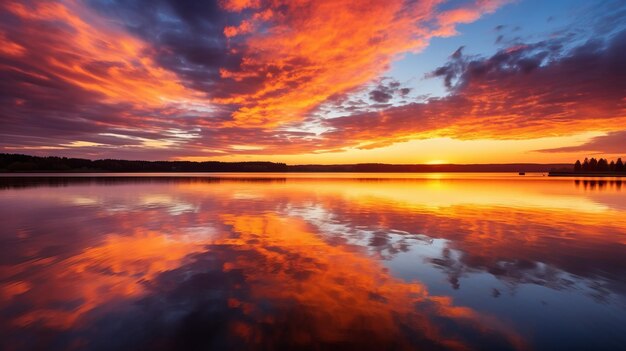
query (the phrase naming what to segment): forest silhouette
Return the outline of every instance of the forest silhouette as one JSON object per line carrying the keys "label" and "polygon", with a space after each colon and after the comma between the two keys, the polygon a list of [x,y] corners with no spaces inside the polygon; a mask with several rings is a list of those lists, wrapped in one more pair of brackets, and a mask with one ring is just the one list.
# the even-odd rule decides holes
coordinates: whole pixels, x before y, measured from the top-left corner
{"label": "forest silhouette", "polygon": [[321,165],[317,164],[289,165],[282,163],[258,161],[252,162],[230,162],[208,161],[201,162],[187,161],[154,161],[105,159],[95,160],[49,156],[45,157],[16,154],[0,154],[0,172],[129,172],[391,172],[535,172],[547,172],[553,169],[569,169],[571,164],[546,164],[526,163],[492,164],[397,164],[371,163]]}
{"label": "forest silhouette", "polygon": [[586,157],[582,163],[578,159],[574,165],[574,172],[581,173],[595,172],[606,173],[621,173],[626,171],[624,164],[621,158],[619,158],[615,161],[608,162],[608,160],[603,158],[598,159],[594,158],[588,159]]}

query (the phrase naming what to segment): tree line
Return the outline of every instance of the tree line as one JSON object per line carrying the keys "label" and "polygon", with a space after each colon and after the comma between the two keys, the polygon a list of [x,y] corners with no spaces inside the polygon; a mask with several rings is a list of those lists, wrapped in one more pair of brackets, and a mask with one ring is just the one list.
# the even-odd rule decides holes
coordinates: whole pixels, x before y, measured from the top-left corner
{"label": "tree line", "polygon": [[266,162],[228,162],[208,161],[204,162],[182,161],[135,161],[111,159],[93,160],[76,158],[56,157],[43,157],[18,154],[12,154],[0,153],[0,172],[397,172],[517,172],[521,170],[528,172],[546,172],[552,169],[569,169],[570,164],[531,164],[527,163],[519,164],[442,164],[438,165],[418,164],[393,164],[371,163],[322,165],[311,164],[295,165],[288,165],[284,163]]}
{"label": "tree line", "polygon": [[45,171],[58,172],[283,172],[287,170],[287,165],[283,163],[263,162],[227,162],[209,161],[203,162],[181,161],[139,161],[108,159],[94,160],[76,158],[56,157],[42,157],[18,154],[0,154],[0,171],[9,172],[41,172]]}
{"label": "tree line", "polygon": [[585,158],[582,163],[578,159],[574,165],[574,172],[626,172],[624,164],[621,158],[618,158],[617,161],[613,161],[608,162],[607,159],[602,158],[598,159],[592,158],[591,159]]}

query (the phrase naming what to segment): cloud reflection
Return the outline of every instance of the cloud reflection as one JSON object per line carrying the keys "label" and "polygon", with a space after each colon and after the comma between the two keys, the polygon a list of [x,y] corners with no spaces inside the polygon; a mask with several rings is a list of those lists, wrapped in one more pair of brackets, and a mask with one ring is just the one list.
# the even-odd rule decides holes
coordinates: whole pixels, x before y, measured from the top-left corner
{"label": "cloud reflection", "polygon": [[[417,180],[371,181],[284,179],[279,182],[151,179],[88,184],[81,178],[65,187],[4,188],[0,194],[0,206],[9,214],[0,233],[0,328],[9,335],[0,345],[9,350],[86,348],[93,349],[153,349],[156,342],[161,349],[289,349],[300,348],[347,349],[415,349],[521,349],[529,342],[519,331],[518,321],[509,321],[441,295],[433,295],[422,281],[395,277],[386,265],[400,255],[428,247],[437,248],[422,252],[423,264],[438,269],[453,288],[465,290],[474,273],[486,273],[511,286],[536,285],[557,291],[570,290],[577,294],[592,292],[597,300],[609,304],[626,296],[623,251],[626,241],[623,208],[595,203],[596,195],[573,187],[573,181],[540,183],[495,181],[486,188],[474,185],[473,191],[459,191],[460,187],[479,180]],[[577,206],[561,207],[552,200],[538,206],[548,195],[577,202]],[[494,195],[508,185],[510,199]],[[28,223],[29,214],[42,214],[38,223]],[[433,186],[438,189],[434,205],[428,199]],[[125,211],[108,211],[123,203]],[[502,292],[491,289],[485,294],[499,296]]]}

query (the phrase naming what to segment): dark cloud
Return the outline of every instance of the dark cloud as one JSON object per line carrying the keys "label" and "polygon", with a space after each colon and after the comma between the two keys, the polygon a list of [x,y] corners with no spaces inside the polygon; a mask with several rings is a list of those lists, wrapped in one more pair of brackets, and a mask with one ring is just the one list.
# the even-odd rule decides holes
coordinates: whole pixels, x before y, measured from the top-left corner
{"label": "dark cloud", "polygon": [[121,25],[150,44],[152,54],[163,68],[175,72],[189,87],[202,91],[211,97],[226,94],[229,88],[220,83],[219,68],[234,69],[239,65],[241,57],[230,50],[236,43],[228,42],[223,32],[225,26],[237,22],[240,16],[221,9],[217,0],[202,1],[182,0],[184,1],[164,0],[151,1],[147,0],[124,1],[120,0],[90,0],[89,4],[100,13],[116,21],[121,21]]}
{"label": "dark cloud", "polygon": [[[437,133],[463,139],[482,138],[522,138],[561,135],[590,130],[614,130],[625,124],[626,114],[626,63],[626,30],[606,40],[592,40],[567,50],[562,39],[509,47],[488,58],[465,56],[460,47],[451,57],[450,62],[432,72],[431,77],[441,77],[452,94],[443,98],[430,98],[424,103],[416,103],[392,108],[376,113],[364,113],[331,119],[325,122],[334,130],[322,135],[326,138],[339,141],[349,137],[363,142],[379,139],[372,146],[377,146],[403,140],[417,133]],[[388,139],[375,136],[388,135]]]}
{"label": "dark cloud", "polygon": [[406,87],[402,87],[402,84],[398,81],[391,79],[383,79],[377,86],[377,87],[369,92],[369,99],[377,103],[386,103],[390,101],[395,96],[400,97],[404,97],[410,93],[411,88]]}
{"label": "dark cloud", "polygon": [[393,96],[389,93],[383,90],[377,89],[378,90],[373,90],[369,93],[370,99],[376,102],[383,103],[388,102]]}
{"label": "dark cloud", "polygon": [[443,66],[438,68],[426,75],[427,78],[439,77],[443,77],[445,86],[449,89],[452,88],[452,80],[462,73],[465,69],[463,52],[464,46],[460,46],[450,57],[451,58],[450,62]]}
{"label": "dark cloud", "polygon": [[549,149],[543,149],[537,151],[544,152],[556,153],[561,152],[589,152],[609,154],[622,154],[626,155],[626,131],[616,131],[607,133],[606,135],[594,137],[587,142],[577,146],[562,147]]}

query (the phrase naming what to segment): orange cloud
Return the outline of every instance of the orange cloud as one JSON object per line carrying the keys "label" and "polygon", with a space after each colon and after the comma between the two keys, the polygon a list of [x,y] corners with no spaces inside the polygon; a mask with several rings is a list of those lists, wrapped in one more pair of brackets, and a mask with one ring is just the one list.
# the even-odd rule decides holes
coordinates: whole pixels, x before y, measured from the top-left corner
{"label": "orange cloud", "polygon": [[[407,2],[398,0],[381,2],[373,1],[273,1],[261,4],[250,17],[263,29],[244,37],[243,61],[237,70],[222,70],[221,78],[237,81],[255,80],[261,83],[253,92],[236,92],[213,101],[224,104],[234,104],[240,106],[233,114],[234,124],[241,127],[260,126],[270,127],[304,119],[310,111],[333,95],[342,94],[352,90],[380,75],[402,53],[419,51],[425,47],[431,37],[438,34],[430,26],[435,18],[449,31],[457,23],[465,23],[477,18],[485,12],[492,12],[500,2],[492,1],[471,4],[471,16],[460,16],[455,12],[437,14],[437,6],[441,1]],[[239,27],[230,26],[224,29],[228,37],[249,31],[248,23],[245,19]],[[238,10],[251,7],[249,5],[224,3],[227,9]],[[259,16],[270,9],[272,16]]]}
{"label": "orange cloud", "polygon": [[[443,1],[243,1],[185,4],[172,7],[167,1],[156,1],[154,12],[142,12],[129,5],[95,1],[92,8],[80,2],[2,2],[0,9],[12,21],[0,24],[0,88],[3,92],[1,150],[77,157],[158,159],[167,158],[206,159],[210,157],[340,152],[350,148],[373,149],[408,140],[441,137],[460,139],[524,139],[618,130],[626,123],[624,92],[623,33],[606,34],[606,43],[591,42],[573,49],[576,40],[556,37],[533,44],[515,44],[488,58],[466,57],[459,49],[448,63],[434,71],[432,77],[443,77],[450,95],[415,103],[409,86],[370,91],[370,103],[361,101],[364,107],[348,106],[352,97],[367,94],[364,87],[388,69],[390,64],[404,53],[420,51],[435,36],[452,36],[458,23],[468,23],[496,10],[505,2],[481,0],[451,4]],[[137,27],[127,18],[136,18],[143,26]]]}
{"label": "orange cloud", "polygon": [[7,55],[14,56],[21,56],[27,51],[24,47],[8,39],[4,33],[0,32],[0,53]]}
{"label": "orange cloud", "polygon": [[[146,292],[141,282],[155,278],[159,273],[176,268],[184,263],[184,258],[192,252],[202,250],[203,242],[189,242],[184,240],[170,239],[160,234],[143,230],[137,230],[131,235],[122,235],[110,234],[101,245],[88,248],[74,256],[51,264],[47,267],[40,267],[44,280],[54,276],[54,284],[49,286],[45,294],[33,291],[31,295],[33,308],[27,312],[18,316],[13,322],[17,326],[25,327],[38,323],[50,328],[63,330],[73,328],[89,313],[99,306],[122,299],[135,298],[142,295]],[[26,293],[35,285],[21,280],[4,286],[0,291],[9,296]],[[49,308],[56,301],[80,301],[80,305],[73,309]],[[42,286],[35,286],[36,291]]]}
{"label": "orange cloud", "polygon": [[[136,38],[111,26],[92,14],[77,2],[71,1],[66,4],[57,2],[36,2],[32,4],[10,1],[2,3],[2,9],[19,18],[22,27],[19,38],[14,38],[14,42],[4,45],[3,52],[16,55],[27,52],[31,70],[35,69],[49,79],[60,79],[68,83],[99,94],[108,102],[128,102],[142,106],[159,107],[171,102],[193,100],[197,94],[183,87],[174,74],[159,67],[151,57],[149,47]],[[50,23],[63,23],[63,26],[50,27]],[[0,35],[0,40],[6,44],[7,38]],[[17,69],[5,66],[0,69]]]}
{"label": "orange cloud", "polygon": [[475,3],[463,8],[457,8],[445,11],[441,13],[437,16],[437,21],[440,26],[436,31],[436,35],[445,37],[458,34],[455,28],[456,24],[463,23],[470,23],[475,21],[481,17],[484,13],[492,13],[505,2],[508,2],[505,0],[480,0]]}
{"label": "orange cloud", "polygon": [[[569,135],[589,131],[620,131],[626,123],[626,101],[623,96],[626,89],[626,72],[620,62],[624,59],[623,48],[626,43],[626,31],[614,36],[606,45],[584,44],[564,53],[553,49],[564,44],[558,40],[542,42],[531,45],[520,45],[502,50],[491,57],[482,59],[466,58],[459,49],[452,57],[451,62],[433,71],[432,76],[443,78],[451,94],[442,98],[432,98],[423,103],[413,103],[402,106],[392,107],[376,112],[359,113],[324,121],[331,131],[322,134],[323,139],[330,145],[340,145],[346,143],[363,148],[374,148],[388,145],[395,142],[436,137],[449,137],[459,139],[522,139]],[[555,59],[548,59],[549,55],[554,55]]]}
{"label": "orange cloud", "polygon": [[230,11],[241,11],[245,9],[252,8],[256,8],[260,6],[260,0],[221,0],[220,5],[224,8]]}
{"label": "orange cloud", "polygon": [[250,22],[246,20],[241,22],[242,23],[238,26],[229,26],[225,27],[224,31],[224,35],[227,37],[231,37],[251,32],[253,30],[253,26],[251,22]]}

